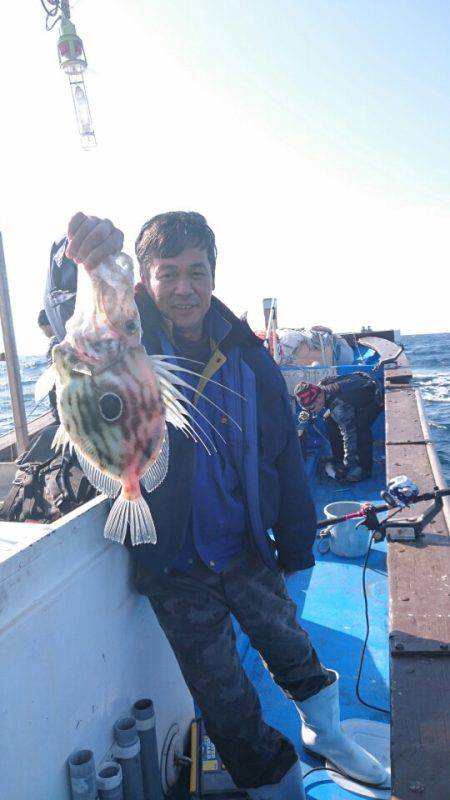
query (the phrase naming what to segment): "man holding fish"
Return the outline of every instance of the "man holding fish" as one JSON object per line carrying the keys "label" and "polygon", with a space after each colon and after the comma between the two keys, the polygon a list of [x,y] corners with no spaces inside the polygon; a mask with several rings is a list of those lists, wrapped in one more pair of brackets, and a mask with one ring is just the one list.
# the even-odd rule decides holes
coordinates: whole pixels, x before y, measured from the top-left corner
{"label": "man holding fish", "polygon": [[[102,472],[122,491],[110,538],[114,538],[117,525],[125,526],[123,537],[136,563],[137,590],[148,596],[157,617],[170,642],[188,686],[203,715],[205,726],[237,786],[244,788],[251,799],[298,800],[304,798],[300,762],[291,741],[263,721],[259,699],[239,660],[230,614],[234,614],[286,696],[294,701],[301,715],[303,744],[312,752],[329,759],[344,772],[366,783],[382,784],[386,773],[376,759],[344,734],[339,725],[338,674],[322,666],[306,632],[298,625],[295,605],[287,594],[283,574],[312,567],[316,519],[285,384],[277,367],[253,331],[213,295],[217,251],[214,234],[201,214],[190,212],[170,212],[153,217],[142,228],[135,244],[141,279],[134,290],[144,345],[156,374],[153,405],[129,401],[139,390],[125,374],[131,353],[141,355],[138,344],[128,341],[124,331],[133,314],[129,303],[125,320],[111,322],[113,313],[97,302],[97,321],[87,341],[73,328],[68,348],[65,323],[72,314],[78,273],[86,270],[96,287],[96,275],[123,246],[123,234],[109,221],[78,213],[70,220],[67,237],[53,248],[46,297],[47,315],[63,345],[65,375],[70,374],[70,393],[61,379],[60,406],[67,436],[77,423],[77,448],[95,485],[104,488]],[[121,467],[114,472],[105,455],[100,461],[91,445],[100,430],[89,393],[97,393],[105,424],[120,426],[120,435],[111,428],[111,442],[133,436],[133,452],[150,435],[153,443],[135,471],[134,495],[125,487]],[[137,520],[138,536],[125,535],[134,517],[124,515],[125,499],[133,510],[142,491],[158,541],[145,537],[146,513]],[[98,366],[99,341],[105,343],[105,318],[118,341],[113,359]],[[123,302],[115,304],[118,318],[125,307]],[[120,416],[128,406],[127,427]],[[76,406],[86,397],[83,414]],[[165,416],[167,435],[159,420]]]}

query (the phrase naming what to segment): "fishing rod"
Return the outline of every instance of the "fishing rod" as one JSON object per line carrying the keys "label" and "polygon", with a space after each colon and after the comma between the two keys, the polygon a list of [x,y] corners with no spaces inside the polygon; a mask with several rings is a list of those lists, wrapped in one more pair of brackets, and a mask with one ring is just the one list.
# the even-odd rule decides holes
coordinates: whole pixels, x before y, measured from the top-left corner
{"label": "fishing rod", "polygon": [[[417,485],[406,476],[402,475],[391,479],[386,490],[381,492],[381,497],[385,500],[384,504],[376,505],[369,503],[363,504],[360,510],[347,514],[322,520],[317,523],[317,530],[321,530],[352,519],[361,519],[357,526],[363,525],[375,533],[374,541],[380,541],[385,538],[387,529],[392,528],[402,529],[397,535],[389,534],[390,541],[400,540],[417,539],[422,535],[424,527],[443,509],[443,497],[450,496],[450,488],[439,489],[436,485],[432,491],[420,494]],[[390,517],[379,521],[378,514],[394,509],[396,513],[417,503],[433,501],[431,505],[418,517],[391,521]],[[414,535],[408,535],[404,529],[411,529]]]}

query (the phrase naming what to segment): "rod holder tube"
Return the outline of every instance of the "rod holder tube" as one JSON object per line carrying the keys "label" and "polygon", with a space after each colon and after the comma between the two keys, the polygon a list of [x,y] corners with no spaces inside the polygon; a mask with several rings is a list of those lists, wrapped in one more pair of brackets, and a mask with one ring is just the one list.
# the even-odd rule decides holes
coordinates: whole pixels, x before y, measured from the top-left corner
{"label": "rod holder tube", "polygon": [[118,762],[112,761],[107,761],[102,766],[97,775],[98,800],[124,800],[123,789],[123,779],[121,766]]}
{"label": "rod holder tube", "polygon": [[149,699],[144,698],[139,700],[134,703],[132,710],[133,715],[136,721],[136,726],[140,741],[141,747],[141,762],[143,778],[144,794],[144,800],[163,800],[156,734],[156,720],[153,702]]}
{"label": "rod holder tube", "polygon": [[123,777],[123,792],[124,800],[144,800],[144,794],[140,753],[140,741],[136,727],[136,723],[134,717],[123,717],[116,721],[114,725],[114,735],[115,739],[114,756],[121,765]]}
{"label": "rod holder tube", "polygon": [[2,237],[0,232],[0,318],[6,359],[6,363],[16,437],[17,447],[17,455],[21,453],[27,449],[29,441],[19,362],[15,338],[12,314]]}
{"label": "rod holder tube", "polygon": [[68,759],[68,763],[72,800],[96,800],[97,794],[96,772],[93,751],[87,750],[78,750],[71,754]]}

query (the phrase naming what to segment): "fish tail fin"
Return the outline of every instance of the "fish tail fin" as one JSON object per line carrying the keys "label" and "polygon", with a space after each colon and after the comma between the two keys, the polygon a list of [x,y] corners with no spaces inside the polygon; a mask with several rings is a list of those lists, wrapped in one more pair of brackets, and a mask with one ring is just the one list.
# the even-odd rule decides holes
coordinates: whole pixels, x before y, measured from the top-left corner
{"label": "fish tail fin", "polygon": [[129,527],[132,545],[145,544],[155,544],[157,540],[155,527],[149,507],[142,495],[132,500],[127,500],[121,494],[113,504],[106,523],[104,534],[105,538],[123,544]]}

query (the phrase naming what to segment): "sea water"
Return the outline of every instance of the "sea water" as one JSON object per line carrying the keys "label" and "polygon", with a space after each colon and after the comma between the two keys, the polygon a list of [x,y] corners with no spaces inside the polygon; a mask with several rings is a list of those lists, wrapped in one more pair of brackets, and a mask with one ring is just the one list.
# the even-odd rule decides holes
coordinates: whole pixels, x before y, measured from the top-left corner
{"label": "sea water", "polygon": [[[447,482],[450,483],[450,333],[408,336],[401,337],[412,367],[414,376],[414,384],[419,387],[423,398],[431,434],[437,450]],[[20,363],[25,405],[28,419],[33,419],[46,411],[49,407],[47,398],[37,406],[34,399],[34,386],[37,379],[47,366],[45,356],[26,356],[20,358]],[[6,367],[4,362],[0,362],[0,435],[14,428],[8,390]]]}
{"label": "sea water", "polygon": [[450,333],[441,334],[406,336],[402,337],[402,341],[405,346],[405,350],[413,370],[413,382],[420,390],[424,404],[431,435],[437,451],[448,486],[450,482]]}
{"label": "sea water", "polygon": [[[23,356],[19,358],[26,415],[28,421],[32,420],[48,411],[50,407],[47,397],[37,405],[34,398],[34,390],[35,384],[40,375],[44,372],[47,366],[47,361],[45,355],[40,356]],[[13,419],[8,384],[6,363],[2,361],[0,364],[0,435],[14,430]]]}

